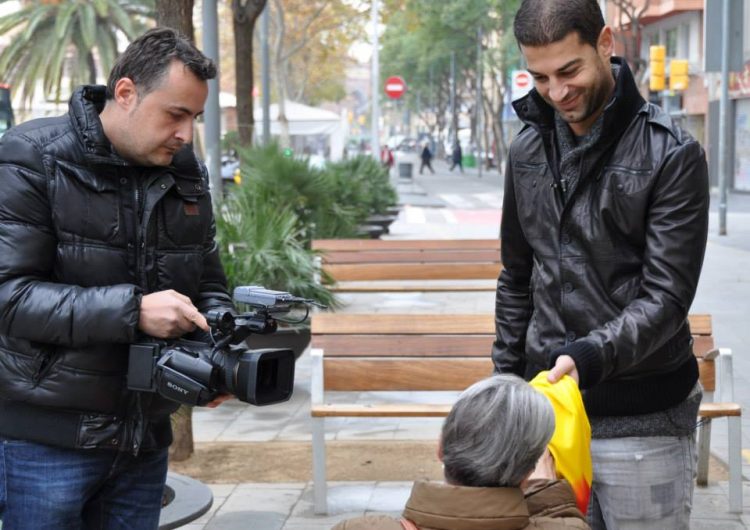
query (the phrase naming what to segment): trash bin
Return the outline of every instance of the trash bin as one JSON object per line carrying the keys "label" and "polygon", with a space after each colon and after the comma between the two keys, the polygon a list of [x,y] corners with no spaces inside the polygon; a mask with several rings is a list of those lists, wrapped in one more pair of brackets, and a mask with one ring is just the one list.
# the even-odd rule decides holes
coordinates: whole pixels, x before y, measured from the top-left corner
{"label": "trash bin", "polygon": [[413,178],[413,164],[410,162],[400,162],[398,165],[399,173],[399,177],[403,178],[407,178],[409,179]]}
{"label": "trash bin", "polygon": [[476,159],[475,155],[471,154],[467,154],[462,157],[462,162],[463,166],[468,168],[472,168],[476,167]]}

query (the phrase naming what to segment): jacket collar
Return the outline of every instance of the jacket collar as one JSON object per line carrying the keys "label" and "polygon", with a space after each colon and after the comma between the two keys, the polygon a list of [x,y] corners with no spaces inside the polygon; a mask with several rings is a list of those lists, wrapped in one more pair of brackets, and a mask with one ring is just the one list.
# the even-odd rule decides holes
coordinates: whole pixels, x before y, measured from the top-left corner
{"label": "jacket collar", "polygon": [[[619,67],[619,73],[616,78],[614,96],[612,100],[605,109],[603,126],[604,136],[609,131],[625,131],[623,125],[629,123],[639,112],[645,108],[646,102],[637,90],[637,86],[626,61],[619,57],[610,58],[612,64]],[[554,109],[541,97],[536,89],[532,89],[527,95],[513,102],[513,106],[520,119],[527,124],[543,129],[554,129]]]}
{"label": "jacket collar", "polygon": [[77,88],[72,95],[69,102],[69,115],[75,131],[83,145],[86,158],[92,163],[120,165],[127,165],[126,161],[119,157],[112,148],[111,144],[105,135],[99,115],[103,109],[106,101],[106,87],[102,85],[84,85]]}
{"label": "jacket collar", "polygon": [[451,485],[437,482],[417,481],[414,485],[403,515],[412,521],[419,527],[459,530],[515,530],[525,528],[529,523],[529,514],[523,492],[517,488],[476,488]]}

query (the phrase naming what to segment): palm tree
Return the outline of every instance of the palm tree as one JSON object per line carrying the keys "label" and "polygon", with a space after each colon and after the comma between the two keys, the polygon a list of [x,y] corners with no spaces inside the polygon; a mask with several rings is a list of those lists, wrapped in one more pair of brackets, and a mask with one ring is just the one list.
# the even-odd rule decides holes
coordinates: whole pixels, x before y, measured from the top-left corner
{"label": "palm tree", "polygon": [[11,83],[21,90],[23,100],[28,103],[34,95],[38,80],[42,80],[45,95],[60,101],[64,78],[70,90],[78,84],[87,83],[96,83],[100,73],[106,74],[111,68],[118,54],[118,39],[132,40],[145,29],[147,20],[153,17],[154,0],[26,0],[18,11],[0,18],[0,35],[12,34],[11,42],[0,54],[0,70],[4,77],[2,81]]}

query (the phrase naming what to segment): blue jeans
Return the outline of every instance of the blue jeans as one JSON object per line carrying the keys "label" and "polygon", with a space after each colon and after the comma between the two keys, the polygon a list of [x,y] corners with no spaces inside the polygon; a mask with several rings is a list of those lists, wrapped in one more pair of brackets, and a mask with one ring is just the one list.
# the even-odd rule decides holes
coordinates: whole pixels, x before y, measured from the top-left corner
{"label": "blue jeans", "polygon": [[653,529],[688,530],[697,462],[694,435],[680,437],[634,437],[592,440],[593,481],[588,513],[588,520],[593,530],[648,530]]}
{"label": "blue jeans", "polygon": [[136,457],[128,453],[65,449],[25,441],[2,439],[0,443],[0,516],[3,530],[146,530],[157,529],[168,462],[166,449],[141,454]]}

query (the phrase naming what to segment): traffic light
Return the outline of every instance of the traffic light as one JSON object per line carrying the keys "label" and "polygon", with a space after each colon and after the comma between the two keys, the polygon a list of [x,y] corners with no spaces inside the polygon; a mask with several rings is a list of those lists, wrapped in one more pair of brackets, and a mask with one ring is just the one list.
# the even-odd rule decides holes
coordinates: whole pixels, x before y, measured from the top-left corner
{"label": "traffic light", "polygon": [[675,91],[687,90],[689,84],[688,65],[688,60],[682,59],[672,59],[670,66],[670,76],[669,89]]}
{"label": "traffic light", "polygon": [[654,92],[663,91],[665,88],[665,65],[666,47],[662,45],[652,45],[649,50],[650,54],[650,75],[649,90]]}

